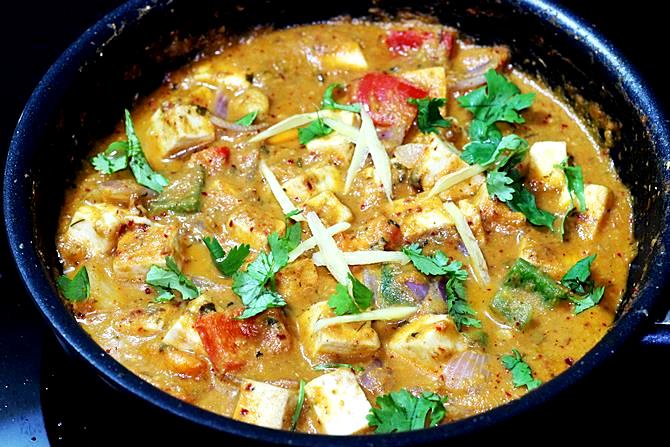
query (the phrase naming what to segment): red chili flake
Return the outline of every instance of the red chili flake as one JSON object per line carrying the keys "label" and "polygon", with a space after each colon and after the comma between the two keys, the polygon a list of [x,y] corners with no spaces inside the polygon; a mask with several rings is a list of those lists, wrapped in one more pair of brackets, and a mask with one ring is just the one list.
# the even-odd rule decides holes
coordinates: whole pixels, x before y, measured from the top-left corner
{"label": "red chili flake", "polygon": [[397,55],[406,55],[409,50],[415,50],[421,47],[425,41],[431,37],[433,33],[425,31],[407,30],[403,30],[399,31],[391,31],[386,38],[386,44],[390,52],[391,52]]}
{"label": "red chili flake", "polygon": [[151,288],[147,287],[145,289],[145,294],[150,294],[152,293]]}
{"label": "red chili flake", "polygon": [[243,407],[240,411],[240,413],[242,416],[246,416],[249,412],[250,411],[244,408]]}
{"label": "red chili flake", "polygon": [[574,359],[570,357],[566,357],[564,360],[565,362],[568,366],[572,366],[574,363]]}

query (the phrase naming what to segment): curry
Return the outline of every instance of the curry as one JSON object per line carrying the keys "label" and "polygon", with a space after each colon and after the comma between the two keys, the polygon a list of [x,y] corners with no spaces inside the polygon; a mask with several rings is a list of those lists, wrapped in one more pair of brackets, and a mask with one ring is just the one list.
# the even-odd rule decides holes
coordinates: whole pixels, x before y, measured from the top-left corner
{"label": "curry", "polygon": [[542,82],[512,67],[509,48],[480,46],[451,28],[421,19],[384,22],[341,20],[279,30],[260,29],[241,37],[227,37],[218,48],[166,77],[163,85],[128,111],[114,134],[96,144],[65,198],[56,241],[64,273],[57,281],[79,324],[113,357],[145,380],[178,398],[221,415],[270,428],[342,435],[420,429],[477,414],[522,396],[567,369],[597,343],[612,324],[635,252],[630,193],[618,178],[607,150],[569,106]]}

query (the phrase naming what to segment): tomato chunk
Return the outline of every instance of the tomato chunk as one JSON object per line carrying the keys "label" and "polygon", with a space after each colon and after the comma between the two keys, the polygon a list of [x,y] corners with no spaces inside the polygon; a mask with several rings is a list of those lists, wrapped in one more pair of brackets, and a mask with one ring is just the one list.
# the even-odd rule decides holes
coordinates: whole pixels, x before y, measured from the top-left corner
{"label": "tomato chunk", "polygon": [[380,138],[394,145],[402,143],[404,135],[411,125],[417,113],[416,105],[409,104],[407,100],[411,98],[423,98],[427,96],[428,92],[400,78],[384,73],[373,72],[365,75],[358,83],[355,95],[355,100],[364,104],[374,122],[380,129]]}
{"label": "tomato chunk", "polygon": [[246,353],[253,348],[254,340],[259,332],[253,320],[238,320],[221,312],[212,312],[201,316],[196,321],[195,328],[199,334],[206,351],[215,368],[222,372],[230,372],[239,371],[246,363]]}
{"label": "tomato chunk", "polygon": [[291,348],[291,338],[286,326],[282,311],[278,309],[271,309],[250,319],[240,320],[235,318],[240,312],[231,315],[223,312],[212,312],[199,316],[194,327],[200,336],[206,352],[215,368],[221,372],[236,372],[242,370],[247,364],[260,356],[285,351]]}
{"label": "tomato chunk", "polygon": [[407,55],[410,50],[415,50],[421,47],[425,41],[433,37],[433,33],[427,31],[407,30],[393,30],[386,36],[386,44],[389,50],[396,55]]}

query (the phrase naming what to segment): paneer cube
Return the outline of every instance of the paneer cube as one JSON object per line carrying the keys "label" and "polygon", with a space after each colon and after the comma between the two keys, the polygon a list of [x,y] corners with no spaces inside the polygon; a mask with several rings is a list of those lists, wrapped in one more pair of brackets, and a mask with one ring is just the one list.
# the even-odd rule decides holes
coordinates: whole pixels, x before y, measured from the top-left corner
{"label": "paneer cube", "polygon": [[438,371],[445,361],[454,354],[466,350],[469,345],[459,333],[448,315],[434,315],[428,314],[419,317],[402,327],[391,337],[387,346],[390,351],[420,367],[432,371]]}
{"label": "paneer cube", "polygon": [[245,204],[234,209],[230,214],[226,223],[226,227],[229,235],[231,237],[239,243],[245,243],[250,245],[252,249],[261,250],[265,248],[267,244],[267,239],[270,234],[275,231],[281,234],[285,228],[285,222],[281,219],[274,218],[272,215],[256,206]]}
{"label": "paneer cube", "polygon": [[423,190],[430,190],[440,178],[463,167],[468,166],[461,160],[459,156],[452,152],[433,137],[433,141],[425,149],[412,172],[412,179],[419,181]]}
{"label": "paneer cube", "polygon": [[[315,153],[331,155],[341,163],[348,162],[352,156],[353,145],[350,140],[336,132],[329,134],[329,135],[311,140],[306,145],[308,151]],[[340,121],[353,127],[358,127],[358,115],[348,111],[339,111],[323,111],[324,116]]]}
{"label": "paneer cube", "polygon": [[508,234],[518,230],[526,221],[526,216],[522,213],[513,211],[505,204],[499,201],[492,199],[488,193],[486,185],[482,185],[480,189],[471,202],[479,208],[483,228],[486,233],[499,232]]}
{"label": "paneer cube", "polygon": [[195,324],[195,317],[192,313],[188,312],[179,317],[166,333],[162,340],[164,344],[171,346],[179,350],[198,354],[205,355],[204,348],[200,337],[194,326]]}
{"label": "paneer cube", "polygon": [[265,383],[247,379],[241,382],[239,393],[239,398],[232,417],[237,420],[269,428],[280,429],[287,427],[288,420],[290,412],[289,410],[292,392],[283,388]]}
{"label": "paneer cube", "polygon": [[353,219],[353,215],[350,209],[340,201],[334,193],[330,191],[325,191],[318,194],[305,202],[306,208],[317,213],[326,226],[330,226],[340,222],[351,222]]}
{"label": "paneer cube", "polygon": [[578,233],[582,239],[589,240],[593,239],[601,227],[603,219],[609,210],[611,199],[611,191],[605,186],[594,184],[586,184],[584,190],[585,201],[587,207],[586,211],[582,212],[578,221]]}
{"label": "paneer cube", "polygon": [[561,190],[566,184],[565,176],[562,170],[554,166],[563,162],[567,157],[567,144],[563,141],[543,141],[534,143],[531,147],[529,153],[529,177],[543,186],[545,190]]}
{"label": "paneer cube", "polygon": [[63,245],[68,255],[83,257],[89,257],[109,253],[115,245],[119,229],[126,219],[127,210],[109,204],[100,203],[89,205],[82,205],[74,213],[66,232]]}
{"label": "paneer cube", "polygon": [[197,106],[178,102],[163,102],[151,117],[151,135],[155,136],[161,157],[166,158],[184,149],[210,143],[215,139],[215,129],[208,117],[200,113]]}
{"label": "paneer cube", "polygon": [[334,372],[322,375],[307,383],[305,387],[306,397],[316,413],[318,420],[318,428],[320,433],[331,435],[351,435],[366,429],[368,425],[366,417],[370,410],[371,406],[352,371],[348,369],[339,369]]}
{"label": "paneer cube", "polygon": [[324,191],[340,192],[343,188],[343,180],[342,175],[336,167],[329,165],[322,166],[309,169],[302,175],[298,176],[283,183],[282,187],[287,193],[290,199],[295,202],[302,203],[317,194]]}
{"label": "paneer cube", "polygon": [[359,44],[354,41],[339,42],[336,48],[330,49],[330,51],[321,57],[321,62],[324,69],[329,70],[368,70],[368,64]]}
{"label": "paneer cube", "polygon": [[454,223],[450,215],[445,211],[439,198],[435,197],[425,200],[418,200],[415,198],[404,198],[393,201],[392,206],[391,218],[394,222],[398,223],[404,240],[411,242],[430,235],[436,235],[453,227]]}
{"label": "paneer cube", "polygon": [[127,231],[119,238],[112,264],[114,273],[120,278],[130,280],[144,280],[148,271],[152,265],[164,266],[166,256],[174,256],[178,251],[178,228],[174,225],[161,225],[155,224],[150,226],[142,225],[135,225]]}
{"label": "paneer cube", "polygon": [[362,323],[350,323],[330,326],[314,332],[314,325],[318,320],[334,316],[332,311],[326,302],[320,302],[311,306],[306,312],[299,316],[298,321],[303,345],[310,357],[315,358],[320,355],[334,355],[341,359],[360,358],[370,356],[380,348],[380,341],[378,335],[369,322]]}
{"label": "paneer cube", "polygon": [[447,92],[446,72],[444,67],[440,66],[432,67],[408,71],[399,74],[399,76],[405,79],[415,85],[428,91],[428,96],[435,98],[446,98]]}

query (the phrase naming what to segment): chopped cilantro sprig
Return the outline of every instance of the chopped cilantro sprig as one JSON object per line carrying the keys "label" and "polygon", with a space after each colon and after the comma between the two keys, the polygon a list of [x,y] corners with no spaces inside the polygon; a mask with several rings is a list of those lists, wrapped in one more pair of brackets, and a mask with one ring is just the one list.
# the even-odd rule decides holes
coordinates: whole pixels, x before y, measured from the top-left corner
{"label": "chopped cilantro sprig", "polygon": [[481,328],[481,321],[476,318],[476,312],[470,305],[467,298],[464,282],[468,276],[467,271],[462,268],[462,262],[454,260],[450,261],[448,257],[443,252],[438,251],[432,256],[423,255],[421,247],[417,244],[412,244],[402,248],[402,252],[407,255],[412,263],[421,273],[434,276],[444,276],[446,279],[443,286],[446,299],[448,313],[459,331],[465,326]]}
{"label": "chopped cilantro sprig", "polygon": [[591,265],[597,256],[593,254],[582,259],[569,269],[567,273],[561,278],[561,283],[577,294],[581,296],[580,298],[569,298],[574,305],[574,313],[578,314],[586,310],[599,304],[604,295],[605,286],[600,286],[596,287],[595,283],[591,277]]}
{"label": "chopped cilantro sprig", "polygon": [[371,408],[367,417],[368,425],[375,428],[375,433],[386,433],[403,432],[437,426],[444,418],[446,414],[444,404],[447,399],[432,392],[423,392],[417,396],[404,389],[376,397],[376,407]]}

